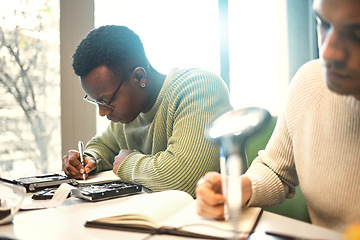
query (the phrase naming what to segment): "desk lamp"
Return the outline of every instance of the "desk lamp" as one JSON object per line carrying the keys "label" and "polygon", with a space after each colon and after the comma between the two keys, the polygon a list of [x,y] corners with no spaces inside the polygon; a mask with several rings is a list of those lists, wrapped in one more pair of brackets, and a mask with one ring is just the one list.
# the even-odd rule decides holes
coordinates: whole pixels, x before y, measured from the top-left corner
{"label": "desk lamp", "polygon": [[227,195],[227,202],[225,205],[225,219],[228,218],[227,213],[229,213],[230,220],[234,226],[234,238],[237,238],[239,215],[241,208],[241,185],[240,176],[248,169],[247,159],[245,151],[245,146],[247,139],[257,132],[268,123],[271,118],[270,113],[264,109],[253,107],[232,110],[223,114],[210,124],[206,131],[206,135],[208,139],[222,146],[226,160],[226,168],[221,170],[222,175],[228,176],[227,186],[223,181],[223,191],[224,195]]}

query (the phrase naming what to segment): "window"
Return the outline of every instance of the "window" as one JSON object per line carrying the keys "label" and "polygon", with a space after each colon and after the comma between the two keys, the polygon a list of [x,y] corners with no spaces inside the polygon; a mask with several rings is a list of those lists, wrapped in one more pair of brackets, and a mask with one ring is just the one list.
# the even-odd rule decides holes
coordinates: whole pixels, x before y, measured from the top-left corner
{"label": "window", "polygon": [[[232,105],[236,108],[251,106],[256,106],[268,109],[273,115],[277,115],[281,105],[287,86],[296,70],[311,57],[306,56],[294,66],[289,64],[291,58],[297,58],[308,51],[310,46],[305,43],[310,34],[303,33],[310,30],[305,27],[309,20],[308,15],[311,10],[311,1],[263,0],[244,1],[232,0],[193,0],[178,1],[156,0],[152,1],[140,0],[129,1],[123,0],[95,0],[95,27],[110,24],[124,25],[129,27],[137,33],[143,41],[145,49],[150,61],[157,69],[166,74],[171,67],[201,67],[220,75],[220,57],[219,30],[225,26],[219,26],[219,3],[228,5],[228,12],[230,79],[230,92]],[[108,121],[103,118],[97,117],[97,132],[101,132],[107,125]],[[289,47],[294,47],[288,42],[301,38],[301,42],[292,52],[302,52],[296,55],[290,55]],[[299,28],[291,25],[292,29],[288,28],[288,14],[290,10],[292,18],[296,17]],[[290,9],[298,9],[303,9],[298,13]],[[289,31],[297,34],[289,35]]]}
{"label": "window", "polygon": [[277,115],[282,104],[285,93],[289,83],[296,72],[301,65],[310,60],[318,57],[315,20],[312,10],[312,0],[256,0],[248,1],[228,0],[229,4],[229,9],[230,87],[232,103],[236,109],[245,106],[258,106],[269,110],[272,115]]}
{"label": "window", "polygon": [[229,0],[229,18],[230,72],[230,85],[232,104],[237,108],[248,106],[257,106],[268,109],[274,115],[276,115],[286,88],[289,82],[288,69],[287,17],[286,12],[286,1],[282,0],[261,0],[245,1]]}
{"label": "window", "polygon": [[[220,57],[219,36],[221,27],[219,21],[219,1],[228,4],[230,77],[230,89],[232,104],[236,107],[255,105],[269,109],[272,114],[276,115],[289,82],[295,72],[304,62],[317,57],[314,17],[310,14],[312,0],[256,0],[250,1],[228,0],[130,0],[94,0],[72,1],[44,0],[1,0],[0,19],[0,142],[0,171],[2,176],[27,175],[61,170],[61,156],[71,149],[75,148],[78,140],[88,141],[95,133],[95,107],[81,100],[84,94],[77,76],[72,72],[71,57],[77,45],[93,27],[109,24],[126,25],[138,33],[143,42],[150,61],[155,68],[165,74],[172,68],[200,67],[220,75]],[[97,122],[97,132],[101,132],[108,124],[106,117]],[[61,52],[59,50],[59,20],[61,20]],[[61,53],[61,90],[59,71]],[[61,95],[61,114],[59,96]],[[62,133],[60,139],[60,124]]]}
{"label": "window", "polygon": [[7,1],[0,0],[1,5],[0,12],[1,21],[0,30],[0,133],[0,170],[2,176],[22,176],[57,171],[61,169],[60,117],[59,58],[59,0],[34,0],[30,1],[20,0]]}

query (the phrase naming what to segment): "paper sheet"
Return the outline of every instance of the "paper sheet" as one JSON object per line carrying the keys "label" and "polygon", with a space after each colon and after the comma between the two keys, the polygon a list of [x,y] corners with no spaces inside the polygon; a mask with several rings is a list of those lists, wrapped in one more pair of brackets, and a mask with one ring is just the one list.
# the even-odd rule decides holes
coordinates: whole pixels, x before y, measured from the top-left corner
{"label": "paper sheet", "polygon": [[31,210],[36,209],[51,208],[56,207],[62,204],[66,199],[71,190],[75,188],[74,187],[66,183],[64,183],[59,186],[51,200],[35,200],[29,199],[29,201],[25,201],[21,206],[21,210]]}

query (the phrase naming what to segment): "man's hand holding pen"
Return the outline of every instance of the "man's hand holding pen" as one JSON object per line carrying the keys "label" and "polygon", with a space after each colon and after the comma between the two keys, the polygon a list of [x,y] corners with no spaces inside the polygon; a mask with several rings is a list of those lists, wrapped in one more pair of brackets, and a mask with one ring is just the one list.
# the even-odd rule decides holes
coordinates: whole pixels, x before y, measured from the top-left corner
{"label": "man's hand holding pen", "polygon": [[80,156],[80,152],[76,150],[69,150],[68,152],[63,158],[62,166],[64,171],[67,176],[72,178],[79,179],[83,179],[83,173],[87,177],[89,173],[95,169],[97,165],[95,159],[89,156],[85,155],[84,156],[84,164],[85,166],[82,165]]}

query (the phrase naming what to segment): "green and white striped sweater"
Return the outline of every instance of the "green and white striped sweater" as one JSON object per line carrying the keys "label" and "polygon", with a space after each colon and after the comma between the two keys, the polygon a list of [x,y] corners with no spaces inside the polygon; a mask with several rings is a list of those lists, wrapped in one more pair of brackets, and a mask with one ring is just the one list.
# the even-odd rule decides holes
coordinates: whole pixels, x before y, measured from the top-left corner
{"label": "green and white striped sweater", "polygon": [[183,70],[173,69],[167,76],[155,103],[149,112],[140,114],[134,121],[128,124],[116,123],[111,122],[106,130],[99,136],[94,137],[86,146],[86,153],[95,157],[98,163],[97,172],[111,169],[114,158],[121,149],[136,149],[140,151],[132,153],[123,161],[118,170],[117,175],[123,180],[142,184],[149,192],[173,189],[185,191],[195,197],[195,189],[197,180],[208,171],[219,171],[219,148],[205,139],[204,131],[209,122],[223,113],[231,109],[228,89],[223,80],[214,74],[200,69],[189,69]]}

